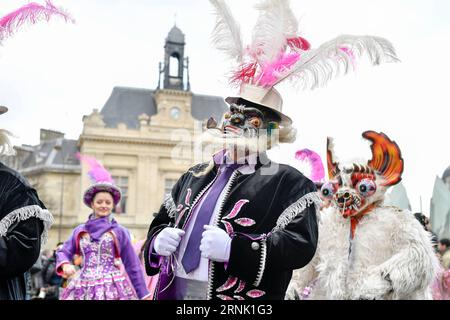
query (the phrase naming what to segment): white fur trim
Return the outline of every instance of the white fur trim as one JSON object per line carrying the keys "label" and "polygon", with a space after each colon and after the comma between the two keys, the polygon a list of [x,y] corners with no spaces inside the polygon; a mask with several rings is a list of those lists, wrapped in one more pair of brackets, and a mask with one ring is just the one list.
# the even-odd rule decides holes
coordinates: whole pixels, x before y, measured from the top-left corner
{"label": "white fur trim", "polygon": [[28,219],[34,217],[38,218],[42,220],[44,225],[44,230],[41,236],[41,243],[42,245],[46,243],[48,238],[48,231],[53,223],[54,223],[54,219],[51,213],[47,209],[43,209],[37,205],[31,205],[29,206],[23,207],[15,210],[6,215],[0,222],[0,236],[5,236],[10,226],[17,221],[23,221]]}
{"label": "white fur trim", "polygon": [[300,213],[312,204],[315,204],[317,211],[318,216],[318,210],[322,201],[319,196],[317,192],[310,192],[299,199],[288,207],[283,212],[279,217],[276,225],[272,231],[272,233],[284,228]]}
{"label": "white fur trim", "polygon": [[174,218],[177,211],[176,206],[172,197],[170,194],[166,194],[163,204],[167,211],[170,218]]}
{"label": "white fur trim", "polygon": [[264,238],[261,242],[261,252],[260,265],[255,282],[254,281],[254,286],[258,287],[259,286],[263,276],[266,264],[267,250],[267,246],[266,241]]}

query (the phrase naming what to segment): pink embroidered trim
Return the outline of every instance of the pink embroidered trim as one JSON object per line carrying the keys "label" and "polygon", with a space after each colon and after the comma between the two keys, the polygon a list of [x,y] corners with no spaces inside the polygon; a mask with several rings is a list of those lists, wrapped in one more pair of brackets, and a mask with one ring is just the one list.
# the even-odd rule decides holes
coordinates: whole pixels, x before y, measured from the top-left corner
{"label": "pink embroidered trim", "polygon": [[233,207],[233,208],[229,214],[222,219],[231,219],[237,216],[239,213],[241,209],[245,204],[249,202],[249,200],[245,199],[240,199],[242,200],[237,201]]}
{"label": "pink embroidered trim", "polygon": [[235,222],[235,223],[242,226],[247,227],[252,226],[256,223],[255,220],[248,218],[240,218],[233,221]]}
{"label": "pink embroidered trim", "polygon": [[187,190],[187,194],[185,198],[185,203],[187,206],[191,205],[189,204],[190,200],[190,199],[192,192],[191,188],[188,188]]}
{"label": "pink embroidered trim", "polygon": [[234,232],[234,230],[232,226],[229,222],[225,221],[221,221],[225,226],[226,230],[228,234],[233,234]]}
{"label": "pink embroidered trim", "polygon": [[264,291],[256,289],[254,289],[249,291],[245,294],[248,296],[252,298],[257,298],[261,297],[266,294]]}
{"label": "pink embroidered trim", "polygon": [[120,258],[120,249],[117,238],[116,233],[115,235],[114,231],[110,231],[110,233],[112,236],[114,243],[115,248],[116,250],[115,254],[115,258]]}
{"label": "pink embroidered trim", "polygon": [[225,295],[217,295],[218,298],[222,300],[229,301],[234,300],[233,298]]}
{"label": "pink embroidered trim", "polygon": [[[190,209],[190,203],[189,205],[191,194],[192,196],[192,189],[188,187],[187,192],[185,199],[185,205],[184,209],[182,204],[179,204],[177,207],[177,211],[180,212],[177,219],[176,220],[175,224],[177,227],[179,223],[187,210]],[[181,209],[181,213],[180,211]]]}
{"label": "pink embroidered trim", "polygon": [[244,281],[240,280],[238,287],[234,292],[235,293],[239,293],[244,290],[244,289],[246,285],[246,283]]}
{"label": "pink embroidered trim", "polygon": [[220,287],[215,291],[220,292],[222,292],[230,289],[234,286],[235,286],[238,280],[238,278],[230,276],[226,282]]}

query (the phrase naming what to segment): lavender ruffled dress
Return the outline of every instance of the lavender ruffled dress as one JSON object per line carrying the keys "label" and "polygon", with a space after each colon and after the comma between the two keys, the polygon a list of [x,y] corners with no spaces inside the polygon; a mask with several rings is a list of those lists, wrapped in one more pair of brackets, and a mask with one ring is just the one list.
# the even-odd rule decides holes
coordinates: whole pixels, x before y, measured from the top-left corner
{"label": "lavender ruffled dress", "polygon": [[75,229],[71,237],[57,253],[57,272],[62,275],[62,265],[70,262],[74,254],[80,254],[82,258],[82,267],[71,279],[61,296],[61,300],[126,300],[141,299],[147,297],[149,293],[144,280],[144,276],[139,259],[133,250],[128,231],[114,221],[110,222],[106,219],[93,219]]}
{"label": "lavender ruffled dress", "polygon": [[88,234],[83,235],[80,242],[80,246],[83,256],[83,265],[79,273],[70,281],[61,298],[63,300],[133,300],[138,298],[131,284],[126,276],[121,270],[120,266],[115,266],[114,249],[114,239],[110,233],[106,233],[101,238],[99,242],[92,242]]}

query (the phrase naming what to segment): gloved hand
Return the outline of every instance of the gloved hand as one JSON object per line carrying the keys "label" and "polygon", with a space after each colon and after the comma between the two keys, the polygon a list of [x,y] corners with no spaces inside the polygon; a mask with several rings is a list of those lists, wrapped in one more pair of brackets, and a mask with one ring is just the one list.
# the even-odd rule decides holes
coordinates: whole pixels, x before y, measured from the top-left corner
{"label": "gloved hand", "polygon": [[65,265],[64,263],[62,267],[65,278],[68,278],[72,276],[76,273],[76,269],[75,269],[74,265],[67,263]]}
{"label": "gloved hand", "polygon": [[229,261],[231,246],[231,237],[223,230],[218,227],[206,225],[204,227],[205,230],[202,234],[202,238],[200,246],[200,250],[203,257],[218,262],[227,262]]}
{"label": "gloved hand", "polygon": [[154,245],[154,249],[157,254],[161,256],[169,256],[176,251],[177,247],[178,247],[183,235],[185,234],[185,230],[170,227],[166,227],[157,235],[155,241]]}

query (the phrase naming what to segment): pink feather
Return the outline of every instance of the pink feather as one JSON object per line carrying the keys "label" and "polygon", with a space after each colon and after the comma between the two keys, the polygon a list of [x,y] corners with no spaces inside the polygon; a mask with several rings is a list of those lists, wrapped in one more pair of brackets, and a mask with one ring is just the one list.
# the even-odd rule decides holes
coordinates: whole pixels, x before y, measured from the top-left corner
{"label": "pink feather", "polygon": [[238,87],[243,83],[250,83],[254,76],[256,72],[257,66],[256,62],[252,62],[252,63],[243,64],[238,68],[240,69],[236,71],[231,74],[230,81],[230,85]]}
{"label": "pink feather", "polygon": [[349,56],[352,64],[353,69],[355,69],[356,65],[356,60],[355,56],[353,52],[350,48],[346,47],[340,47],[339,49]]}
{"label": "pink feather", "polygon": [[325,176],[324,167],[320,156],[315,152],[311,150],[307,149],[303,149],[296,152],[295,157],[297,160],[306,161],[311,167],[311,173],[309,178],[313,181],[315,182],[319,182],[323,181]]}
{"label": "pink feather", "polygon": [[278,80],[281,73],[289,69],[298,61],[300,57],[299,53],[294,52],[292,53],[282,53],[278,59],[271,63],[266,64],[263,68],[258,82],[260,86],[267,87],[272,87]]}
{"label": "pink feather", "polygon": [[309,50],[311,46],[310,44],[305,38],[301,37],[294,37],[296,38],[291,38],[287,39],[287,43],[290,48],[293,49]]}
{"label": "pink feather", "polygon": [[49,21],[52,16],[59,16],[63,18],[66,22],[69,21],[74,23],[74,19],[70,17],[69,13],[64,12],[64,10],[53,5],[50,0],[47,0],[45,6],[32,2],[8,14],[0,19],[0,42],[9,36],[10,36],[18,29],[23,25],[27,23],[31,24],[35,24],[39,21],[44,20]]}
{"label": "pink feather", "polygon": [[89,169],[88,174],[93,183],[102,182],[108,182],[114,184],[114,180],[113,180],[111,175],[107,170],[98,160],[93,157],[81,155],[80,153],[76,153],[76,157],[81,161],[88,165]]}

